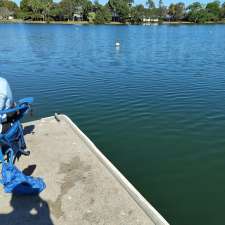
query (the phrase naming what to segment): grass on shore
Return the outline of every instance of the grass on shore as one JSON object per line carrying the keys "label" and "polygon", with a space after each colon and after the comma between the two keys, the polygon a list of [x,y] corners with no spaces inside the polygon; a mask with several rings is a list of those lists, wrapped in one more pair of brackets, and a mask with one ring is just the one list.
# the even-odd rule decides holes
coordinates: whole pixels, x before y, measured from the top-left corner
{"label": "grass on shore", "polygon": [[[3,23],[15,23],[34,24],[63,24],[68,25],[72,24],[77,25],[75,24],[79,25],[94,24],[87,21],[34,21],[18,19],[15,19],[11,20],[0,20],[0,24]],[[194,24],[196,23],[185,21],[165,21],[159,24],[169,24],[173,25],[179,24]],[[207,22],[203,24],[225,24],[225,20],[221,21],[215,22]],[[110,25],[122,25],[122,23],[118,22],[111,22],[106,24]],[[142,25],[141,23],[140,25]]]}
{"label": "grass on shore", "polygon": [[[27,20],[17,19],[13,19],[11,20],[0,20],[0,23],[16,23],[14,24],[18,23],[31,24],[78,24],[82,25],[89,24],[94,24],[87,21],[35,21]],[[118,25],[123,23],[115,22],[111,22],[107,24]]]}

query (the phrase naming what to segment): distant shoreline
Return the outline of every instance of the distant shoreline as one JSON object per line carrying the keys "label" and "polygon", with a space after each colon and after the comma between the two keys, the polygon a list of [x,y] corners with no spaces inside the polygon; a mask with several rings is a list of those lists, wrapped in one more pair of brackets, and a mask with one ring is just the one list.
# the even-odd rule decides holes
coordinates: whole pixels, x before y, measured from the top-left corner
{"label": "distant shoreline", "polygon": [[[53,24],[72,25],[98,25],[87,21],[32,21],[26,20],[14,19],[12,20],[0,20],[0,24]],[[183,25],[187,24],[194,25],[215,24],[225,24],[225,21],[212,22],[198,23],[191,22],[185,21],[175,21],[171,22],[167,21],[164,21],[160,23],[144,24],[146,23],[138,24],[139,25],[178,25]],[[103,24],[104,25],[132,25],[127,23],[125,24],[118,22],[112,22]]]}
{"label": "distant shoreline", "polygon": [[[91,24],[96,25],[93,23],[91,23],[87,21],[34,21],[26,20],[14,19],[12,20],[0,20],[0,24],[54,24],[71,25],[87,25]],[[111,22],[106,24],[113,25],[123,25],[122,23],[116,22]]]}

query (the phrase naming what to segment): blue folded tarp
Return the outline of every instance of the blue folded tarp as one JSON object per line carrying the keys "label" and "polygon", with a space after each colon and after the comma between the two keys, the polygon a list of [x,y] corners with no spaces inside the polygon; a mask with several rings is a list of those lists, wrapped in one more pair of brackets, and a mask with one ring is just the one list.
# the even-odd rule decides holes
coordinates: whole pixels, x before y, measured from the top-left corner
{"label": "blue folded tarp", "polygon": [[1,183],[2,183],[4,187],[4,191],[7,193],[11,193],[24,195],[28,195],[37,194],[44,190],[46,186],[44,182],[41,178],[36,178],[29,176],[27,176],[20,171],[15,165],[9,163],[3,162],[2,167],[2,178]]}
{"label": "blue folded tarp", "polygon": [[2,184],[6,193],[12,193],[20,195],[33,195],[38,194],[44,190],[46,186],[44,182],[41,178],[35,178],[31,176],[27,176],[16,167],[12,162],[13,161],[7,162],[5,161],[0,148],[0,162],[2,162],[2,170],[1,172],[2,178],[0,181]]}

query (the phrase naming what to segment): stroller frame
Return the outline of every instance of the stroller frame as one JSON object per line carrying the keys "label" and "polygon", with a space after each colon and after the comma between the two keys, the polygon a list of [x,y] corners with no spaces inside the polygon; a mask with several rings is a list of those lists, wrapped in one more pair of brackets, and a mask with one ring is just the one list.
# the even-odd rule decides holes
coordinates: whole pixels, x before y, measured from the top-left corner
{"label": "stroller frame", "polygon": [[33,101],[33,98],[24,98],[26,99],[21,99],[15,107],[5,110],[0,111],[0,115],[13,115],[9,122],[10,124],[9,128],[3,133],[0,134],[0,143],[2,154],[5,157],[8,162],[15,163],[15,160],[20,158],[19,157],[22,155],[29,155],[30,153],[29,151],[25,151],[26,147],[23,130],[22,126],[20,121],[24,116],[30,109],[30,105]]}

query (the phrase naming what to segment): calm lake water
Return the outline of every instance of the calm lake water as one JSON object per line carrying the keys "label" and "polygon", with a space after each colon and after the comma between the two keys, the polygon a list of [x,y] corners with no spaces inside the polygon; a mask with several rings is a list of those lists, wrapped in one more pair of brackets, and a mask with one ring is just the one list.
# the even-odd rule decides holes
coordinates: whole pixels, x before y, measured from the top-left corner
{"label": "calm lake water", "polygon": [[[86,26],[64,25],[1,25],[0,27],[0,75],[8,79],[17,99],[28,96],[33,96],[35,100],[34,108],[35,118],[53,115],[54,111],[64,113],[71,117],[78,125],[166,219],[173,225],[211,225],[224,224],[225,190],[225,25],[133,26]],[[121,40],[121,47],[116,50],[115,45],[115,39]]]}

